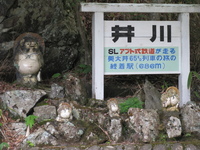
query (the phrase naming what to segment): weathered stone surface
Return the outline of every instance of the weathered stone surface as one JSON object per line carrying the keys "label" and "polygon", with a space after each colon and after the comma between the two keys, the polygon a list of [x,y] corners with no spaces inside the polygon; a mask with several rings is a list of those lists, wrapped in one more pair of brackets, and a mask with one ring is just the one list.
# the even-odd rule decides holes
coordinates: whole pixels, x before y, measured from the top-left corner
{"label": "weathered stone surface", "polygon": [[185,150],[199,150],[197,147],[192,144],[187,145],[185,146]]}
{"label": "weathered stone surface", "polygon": [[166,146],[161,144],[155,146],[154,145],[153,150],[167,150]]}
{"label": "weathered stone surface", "polygon": [[29,149],[29,147],[27,141],[29,141],[35,145],[35,146],[44,145],[42,146],[48,145],[52,145],[54,146],[58,144],[57,141],[57,139],[49,133],[43,129],[41,128],[40,127],[37,131],[31,134],[24,140],[23,141],[21,147],[23,149]]}
{"label": "weathered stone surface", "polygon": [[80,128],[75,126],[73,123],[69,122],[65,123],[59,123],[58,130],[60,132],[60,136],[61,134],[65,139],[66,142],[78,142],[83,134],[84,132],[84,130]]}
{"label": "weathered stone surface", "polygon": [[179,143],[175,143],[177,144],[173,144],[171,147],[171,150],[183,150],[183,146]]}
{"label": "weathered stone surface", "polygon": [[45,125],[45,129],[55,137],[60,140],[62,140],[68,143],[74,143],[79,142],[81,137],[84,133],[85,127],[83,126],[81,127],[77,126],[71,122],[65,122],[61,123],[55,122],[57,123],[48,123]]}
{"label": "weathered stone surface", "polygon": [[153,85],[147,80],[146,81],[144,85],[145,101],[145,108],[148,109],[153,109],[162,110],[162,106],[161,101],[160,99],[161,95]]}
{"label": "weathered stone surface", "polygon": [[129,108],[131,109],[128,110],[129,120],[129,128],[133,129],[135,132],[136,133],[131,133],[129,134],[134,134],[135,138],[135,140],[140,140],[144,142],[147,142],[154,141],[158,134],[159,119],[159,115],[158,114],[155,110],[149,109]]}
{"label": "weathered stone surface", "polygon": [[104,143],[109,140],[105,133],[102,131],[103,127],[96,124],[91,124],[88,126],[87,127],[85,131],[84,136],[82,136],[81,142],[84,143],[94,145],[100,144]]}
{"label": "weathered stone surface", "polygon": [[11,123],[11,129],[15,131],[18,135],[25,135],[26,133],[26,124],[21,122],[19,123]]}
{"label": "weathered stone surface", "polygon": [[121,140],[122,136],[122,126],[121,119],[119,118],[111,118],[110,123],[111,124],[107,127],[109,128],[107,129],[109,134],[110,134],[112,141],[117,142],[119,142]]}
{"label": "weathered stone surface", "polygon": [[51,85],[51,91],[49,95],[50,98],[64,98],[65,96],[65,91],[64,87],[58,85],[58,84],[55,83]]}
{"label": "weathered stone surface", "polygon": [[99,146],[96,145],[92,146],[88,148],[84,149],[87,150],[100,150],[102,148]]}
{"label": "weathered stone surface", "polygon": [[115,150],[117,149],[113,146],[106,146],[101,148],[103,149],[101,150]]}
{"label": "weathered stone surface", "polygon": [[181,136],[182,131],[181,122],[179,118],[171,116],[168,121],[167,125],[166,126],[166,131],[169,138],[173,138],[176,137]]}
{"label": "weathered stone surface", "polygon": [[122,150],[124,146],[122,145],[118,145],[114,147],[116,147],[116,150]]}
{"label": "weathered stone surface", "polygon": [[150,144],[146,144],[142,146],[138,149],[143,150],[152,150],[152,145]]}
{"label": "weathered stone surface", "polygon": [[[62,149],[63,150],[82,150],[80,148],[74,147],[69,147]],[[94,150],[95,150],[95,149],[94,148]]]}
{"label": "weathered stone surface", "polygon": [[181,110],[182,119],[183,131],[187,133],[195,133],[200,134],[200,108],[196,103],[191,101],[184,105],[182,109]]}
{"label": "weathered stone surface", "polygon": [[124,150],[137,150],[137,147],[133,145],[125,145],[124,148]]}
{"label": "weathered stone surface", "polygon": [[40,106],[34,107],[34,112],[33,114],[39,118],[35,119],[40,122],[44,120],[51,119],[55,119],[57,115],[56,111],[56,107],[54,106],[46,105],[42,105],[44,106]]}
{"label": "weathered stone surface", "polygon": [[5,92],[2,96],[2,98],[4,105],[9,108],[9,110],[13,115],[23,117],[25,118],[26,116],[29,112],[41,98],[46,95],[46,92],[42,90],[15,90],[13,91],[9,91]]}

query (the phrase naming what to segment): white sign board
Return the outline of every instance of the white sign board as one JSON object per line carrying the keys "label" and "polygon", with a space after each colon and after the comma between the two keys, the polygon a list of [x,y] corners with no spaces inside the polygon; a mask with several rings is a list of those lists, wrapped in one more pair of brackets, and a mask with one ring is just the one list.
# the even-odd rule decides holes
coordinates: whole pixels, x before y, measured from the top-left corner
{"label": "white sign board", "polygon": [[180,21],[105,21],[104,28],[105,29],[104,36],[104,54],[105,56],[104,61],[105,75],[124,74],[170,74],[174,73],[179,74],[180,72],[180,62],[181,58],[180,56],[181,50],[180,41]]}
{"label": "white sign board", "polygon": [[[187,82],[190,69],[190,46],[189,17],[189,13],[200,13],[200,4],[168,4],[126,3],[81,3],[81,12],[93,12],[92,26],[92,63],[92,94],[93,98],[104,100],[104,74],[133,74],[142,74],[144,73],[153,74],[154,70],[156,74],[171,73],[175,73],[179,74],[179,83],[178,87],[180,92],[181,106],[189,101],[190,101],[190,89],[187,88]],[[104,12],[114,12],[159,13],[178,13],[179,17],[177,22],[166,21],[151,22],[142,21],[126,22],[108,22],[104,20]],[[135,63],[127,65],[129,67],[134,69],[130,71],[126,70],[118,70],[113,72],[113,69],[110,69],[110,66],[114,67],[121,66],[119,68],[128,67],[124,64],[111,65],[108,57],[117,55],[116,56],[117,60],[122,59],[117,56],[118,55],[122,56],[124,60],[129,59],[130,63]],[[160,64],[154,62],[149,64],[150,61],[141,64],[142,60],[151,59],[153,56],[167,60],[171,59],[177,65],[173,66],[168,62],[164,61]],[[162,52],[161,57],[156,54],[156,49],[161,49]],[[138,62],[132,61],[137,58],[132,58],[132,55],[137,55]],[[162,53],[167,51],[171,53],[169,57]],[[176,70],[166,69],[168,65]],[[176,60],[174,60],[173,52],[175,52]],[[130,30],[127,35],[127,27]],[[141,68],[146,69],[144,72]],[[149,71],[153,68],[153,72]],[[121,26],[126,28],[120,28]]]}

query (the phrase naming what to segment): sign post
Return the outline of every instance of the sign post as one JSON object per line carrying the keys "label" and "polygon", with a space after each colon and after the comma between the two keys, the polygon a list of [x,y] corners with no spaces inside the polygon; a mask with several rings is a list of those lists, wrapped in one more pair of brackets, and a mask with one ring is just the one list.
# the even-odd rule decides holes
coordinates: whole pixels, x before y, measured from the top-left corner
{"label": "sign post", "polygon": [[[200,13],[200,5],[196,4],[188,5],[190,4],[146,4],[124,3],[81,3],[81,12],[93,12],[93,20],[92,35],[93,39],[92,52],[92,63],[93,68],[92,73],[92,88],[93,98],[104,100],[104,75],[114,75],[137,74],[179,74],[179,86],[181,102],[181,106],[189,101],[190,101],[190,89],[187,88],[187,82],[190,69],[190,64],[189,21],[189,13]],[[104,12],[126,12],[149,13],[179,13],[179,21],[104,21]]]}

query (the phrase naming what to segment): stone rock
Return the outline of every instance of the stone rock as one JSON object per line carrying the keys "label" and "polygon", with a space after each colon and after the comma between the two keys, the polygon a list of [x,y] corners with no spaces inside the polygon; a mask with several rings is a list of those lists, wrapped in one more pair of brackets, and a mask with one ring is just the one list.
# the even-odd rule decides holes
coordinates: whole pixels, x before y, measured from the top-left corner
{"label": "stone rock", "polygon": [[25,139],[23,141],[21,147],[23,149],[28,149],[29,147],[27,141],[29,141],[35,145],[36,146],[43,145],[43,146],[47,145],[51,145],[55,146],[58,145],[57,140],[56,138],[46,131],[44,129],[40,128],[37,131],[31,134]]}
{"label": "stone rock", "polygon": [[173,144],[171,147],[171,150],[183,150],[183,146],[179,143],[175,143],[177,144]]}
{"label": "stone rock", "polygon": [[146,144],[142,146],[141,146],[140,150],[152,150],[152,145],[150,144]]}
{"label": "stone rock", "polygon": [[64,141],[62,142],[73,143],[79,142],[81,137],[84,133],[85,128],[84,126],[78,127],[80,126],[77,126],[71,122],[61,122],[63,123],[59,122],[60,123],[56,122],[57,123],[47,123],[45,126],[45,130],[49,132],[52,135],[58,139]]}
{"label": "stone rock", "polygon": [[117,142],[119,142],[121,140],[122,136],[122,126],[121,119],[119,118],[111,118],[110,123],[111,124],[107,127],[109,128],[107,129],[109,134],[110,134],[112,141]]}
{"label": "stone rock", "polygon": [[99,146],[96,145],[92,146],[88,148],[84,149],[87,150],[101,150],[101,147]]}
{"label": "stone rock", "polygon": [[65,96],[65,91],[64,87],[58,85],[58,84],[55,83],[51,85],[51,89],[50,98],[54,99],[55,98],[64,98]]}
{"label": "stone rock", "polygon": [[200,132],[200,108],[196,103],[191,101],[192,102],[189,102],[182,107],[181,111],[182,119],[183,131],[186,133],[197,133],[199,136]]}
{"label": "stone rock", "polygon": [[25,118],[30,111],[36,104],[38,102],[46,95],[46,92],[42,90],[16,90],[12,91],[9,91],[5,92],[2,96],[2,101],[3,103],[9,110],[13,115],[23,117]]}
{"label": "stone rock", "polygon": [[129,108],[128,112],[129,118],[129,128],[133,129],[135,132],[136,133],[131,133],[129,134],[134,134],[135,138],[135,140],[139,140],[145,142],[147,142],[154,141],[158,134],[159,119],[159,115],[158,114],[155,110],[151,109],[145,109],[133,108]]}
{"label": "stone rock", "polygon": [[116,145],[115,148],[116,146],[116,150],[123,150],[124,146],[122,145]]}
{"label": "stone rock", "polygon": [[11,123],[11,130],[15,131],[18,135],[25,135],[26,133],[26,125],[27,124],[23,123],[19,122],[21,123]]}
{"label": "stone rock", "polygon": [[101,148],[103,149],[101,150],[115,150],[117,149],[113,146],[106,146]]}
{"label": "stone rock", "polygon": [[63,150],[82,150],[80,148],[74,147],[69,147],[62,149]]}
{"label": "stone rock", "polygon": [[153,109],[162,110],[162,106],[160,98],[161,98],[161,95],[153,85],[147,80],[146,81],[144,85],[145,101],[145,109]]}
{"label": "stone rock", "polygon": [[161,144],[155,146],[154,145],[153,150],[167,150],[166,146]]}
{"label": "stone rock", "polygon": [[124,150],[137,150],[137,147],[133,145],[125,145],[124,148]]}
{"label": "stone rock", "polygon": [[84,132],[84,128],[81,128],[76,126],[72,123],[70,122],[66,122],[68,123],[59,123],[58,130],[59,131],[61,136],[63,136],[66,142],[78,142],[83,134]]}
{"label": "stone rock", "polygon": [[90,144],[91,145],[95,145],[104,143],[109,140],[105,133],[102,131],[103,127],[96,124],[89,124],[89,126],[87,126],[86,131],[85,129],[84,135],[81,140],[82,143]]}
{"label": "stone rock", "polygon": [[199,150],[197,147],[192,144],[188,144],[190,145],[186,145],[185,150]]}
{"label": "stone rock", "polygon": [[179,118],[171,116],[168,121],[167,125],[166,126],[166,131],[169,138],[173,138],[176,137],[181,136],[182,131],[181,122]]}
{"label": "stone rock", "polygon": [[48,119],[55,119],[57,115],[56,111],[56,107],[55,106],[43,105],[44,106],[40,106],[34,107],[34,111],[33,115],[37,116],[39,118],[35,119],[40,122]]}
{"label": "stone rock", "polygon": [[105,120],[109,118],[105,118],[109,116],[105,116],[101,114],[105,114],[106,111],[107,113],[107,109],[99,108],[93,108],[85,106],[82,106],[78,104],[73,104],[73,108],[74,106],[72,113],[74,118],[76,118],[78,120],[82,120],[82,121],[94,123],[95,122],[99,122],[100,125],[104,125],[105,124]]}

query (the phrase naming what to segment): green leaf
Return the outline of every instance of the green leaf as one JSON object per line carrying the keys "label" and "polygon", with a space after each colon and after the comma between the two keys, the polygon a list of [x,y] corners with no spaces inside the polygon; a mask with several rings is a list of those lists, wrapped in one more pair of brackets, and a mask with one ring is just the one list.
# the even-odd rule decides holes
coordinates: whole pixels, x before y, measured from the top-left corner
{"label": "green leaf", "polygon": [[0,119],[2,117],[3,113],[1,109],[0,110]]}
{"label": "green leaf", "polygon": [[3,150],[3,148],[8,148],[9,146],[9,144],[4,142],[0,144],[0,150]]}
{"label": "green leaf", "polygon": [[53,75],[52,78],[57,78],[61,76],[61,74],[59,73],[57,73]]}
{"label": "green leaf", "polygon": [[136,97],[132,97],[134,98],[129,98],[124,102],[119,104],[120,112],[122,113],[126,113],[127,112],[129,108],[142,108],[143,102],[142,102]]}
{"label": "green leaf", "polygon": [[30,141],[27,141],[27,143],[30,147],[34,147],[36,145]]}
{"label": "green leaf", "polygon": [[25,121],[26,125],[30,127],[31,129],[32,127],[35,123],[35,119],[39,118],[38,117],[34,115],[29,115],[29,116],[25,118]]}
{"label": "green leaf", "polygon": [[191,86],[192,78],[193,71],[191,71],[188,76],[188,85],[187,83],[188,90]]}
{"label": "green leaf", "polygon": [[0,127],[1,126],[4,124],[0,123]]}
{"label": "green leaf", "polygon": [[193,71],[193,73],[197,78],[198,79],[200,80],[200,76],[197,72]]}
{"label": "green leaf", "polygon": [[199,96],[198,92],[194,91],[195,96],[198,98],[200,98],[200,94]]}

